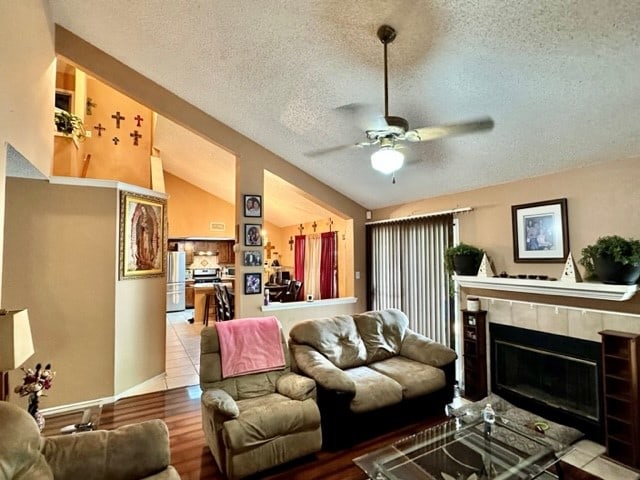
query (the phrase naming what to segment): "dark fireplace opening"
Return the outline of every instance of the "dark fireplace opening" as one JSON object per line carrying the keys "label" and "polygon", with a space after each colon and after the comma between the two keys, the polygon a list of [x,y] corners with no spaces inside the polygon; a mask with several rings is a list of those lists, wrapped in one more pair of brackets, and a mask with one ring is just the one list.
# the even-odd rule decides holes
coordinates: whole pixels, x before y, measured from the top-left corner
{"label": "dark fireplace opening", "polygon": [[491,349],[491,383],[493,392],[521,407],[557,422],[578,428],[595,441],[602,441],[603,437],[600,343],[491,323],[490,327]]}

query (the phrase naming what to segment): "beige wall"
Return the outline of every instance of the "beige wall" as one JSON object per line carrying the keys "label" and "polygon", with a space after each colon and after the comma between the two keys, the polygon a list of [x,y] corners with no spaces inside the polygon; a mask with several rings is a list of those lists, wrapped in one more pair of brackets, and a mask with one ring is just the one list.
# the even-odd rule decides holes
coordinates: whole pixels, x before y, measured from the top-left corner
{"label": "beige wall", "polygon": [[[576,262],[580,258],[582,248],[596,241],[599,236],[616,234],[626,237],[640,238],[640,192],[637,183],[640,178],[640,163],[636,158],[607,163],[446,196],[438,197],[375,211],[373,215],[375,220],[439,211],[461,207],[472,207],[474,211],[459,216],[461,241],[478,246],[486,250],[493,263],[495,272],[506,271],[511,274],[544,274],[559,278],[565,266],[561,263],[546,264],[538,263],[515,263],[513,259],[511,206],[559,198],[567,198],[570,249]],[[567,305],[596,307],[600,309],[633,312],[640,312],[640,295],[636,295],[632,300],[625,302],[591,302],[581,299],[534,296],[546,303],[561,303]],[[509,294],[508,297],[521,300],[531,299],[531,295]],[[505,297],[499,292],[491,291],[489,295]],[[584,269],[579,265],[580,272],[584,273]]]}
{"label": "beige wall", "polygon": [[[28,308],[36,355],[26,364],[31,366],[37,362],[51,362],[57,374],[54,386],[42,403],[43,408],[111,395],[114,387],[114,276],[116,257],[114,228],[117,223],[114,206],[117,198],[114,190],[79,188],[51,185],[46,181],[7,179],[7,197],[5,231],[3,305],[8,308]],[[20,382],[19,370],[12,373],[12,386]]]}
{"label": "beige wall", "polygon": [[[2,57],[3,73],[0,77],[0,165],[0,226],[4,223],[6,154],[6,144],[10,144],[44,174],[49,172],[52,159],[53,141],[53,103],[54,81],[55,75],[53,29],[48,14],[47,0],[34,0],[27,2],[0,2],[0,31],[2,31]],[[4,231],[0,228],[0,253],[2,249]]]}
{"label": "beige wall", "polygon": [[[46,181],[9,178],[7,182],[7,194],[4,255],[4,307],[12,309],[28,307],[36,354],[27,364],[51,362],[57,375],[54,387],[41,405],[45,408],[113,396],[163,372],[165,361],[165,277],[118,281],[118,192],[117,188],[101,188],[50,184]],[[21,374],[12,371],[12,385],[19,383]]]}
{"label": "beige wall", "polygon": [[[164,171],[165,190],[169,197],[167,206],[169,238],[194,237],[235,238],[235,211],[233,205],[169,173]],[[210,231],[210,222],[221,223],[225,225],[224,231]]]}

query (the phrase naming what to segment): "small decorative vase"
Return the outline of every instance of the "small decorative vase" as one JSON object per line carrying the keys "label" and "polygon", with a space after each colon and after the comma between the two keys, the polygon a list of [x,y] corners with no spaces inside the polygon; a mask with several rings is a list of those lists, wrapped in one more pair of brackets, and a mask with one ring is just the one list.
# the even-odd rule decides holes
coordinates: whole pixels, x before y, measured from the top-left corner
{"label": "small decorative vase", "polygon": [[28,399],[28,412],[35,420],[37,424],[40,431],[44,430],[45,423],[45,419],[41,412],[38,410],[39,404],[39,396],[35,393],[30,393]]}

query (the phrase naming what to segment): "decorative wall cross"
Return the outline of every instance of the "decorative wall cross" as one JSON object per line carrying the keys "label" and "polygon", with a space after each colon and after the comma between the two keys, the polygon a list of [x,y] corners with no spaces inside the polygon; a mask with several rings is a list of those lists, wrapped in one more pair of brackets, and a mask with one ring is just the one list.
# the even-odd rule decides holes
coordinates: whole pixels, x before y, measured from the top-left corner
{"label": "decorative wall cross", "polygon": [[268,242],[267,242],[264,248],[265,249],[267,253],[266,255],[268,259],[270,259],[272,254],[272,249],[273,251],[276,247],[272,245],[270,241]]}
{"label": "decorative wall cross", "polygon": [[138,146],[138,141],[142,136],[143,135],[139,134],[137,130],[134,130],[131,134],[130,132],[130,137],[133,137],[133,144],[134,146]]}
{"label": "decorative wall cross", "polygon": [[120,140],[117,136],[115,137],[113,137],[112,140],[115,145],[119,145],[118,144]]}
{"label": "decorative wall cross", "polygon": [[293,236],[291,236],[288,242],[290,247],[290,251],[294,250],[293,249],[294,241]]}
{"label": "decorative wall cross", "polygon": [[299,229],[299,233],[301,236],[304,229],[304,226],[301,224],[299,224],[298,231]]}
{"label": "decorative wall cross", "polygon": [[134,121],[135,119],[137,123],[136,126],[139,127],[141,126],[141,123],[144,119],[139,114],[134,117]]}
{"label": "decorative wall cross", "polygon": [[332,226],[334,223],[331,218],[330,216],[328,224],[329,228],[329,232],[333,231],[332,230]]}
{"label": "decorative wall cross", "polygon": [[93,102],[91,97],[87,97],[86,104],[86,114],[88,115],[92,115],[92,109],[98,105],[94,102]]}
{"label": "decorative wall cross", "polygon": [[115,114],[110,117],[113,118],[116,120],[116,128],[120,129],[120,121],[126,119],[126,117],[122,116],[118,110]]}
{"label": "decorative wall cross", "polygon": [[98,130],[98,136],[101,136],[103,130],[107,130],[106,129],[105,127],[102,127],[101,123],[97,123],[99,124],[93,127],[93,128],[97,130]]}
{"label": "decorative wall cross", "polygon": [[314,223],[311,225],[313,229],[314,233],[316,232],[317,224],[314,220]]}

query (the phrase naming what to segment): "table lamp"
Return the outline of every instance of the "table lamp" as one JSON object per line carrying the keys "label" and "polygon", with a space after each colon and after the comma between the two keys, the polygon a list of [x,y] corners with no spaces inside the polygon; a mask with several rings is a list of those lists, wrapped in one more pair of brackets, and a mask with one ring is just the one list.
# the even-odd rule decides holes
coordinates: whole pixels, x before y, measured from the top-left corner
{"label": "table lamp", "polygon": [[22,365],[26,360],[34,354],[34,350],[31,333],[27,309],[12,311],[7,311],[0,308],[0,375],[1,379],[0,386],[0,400],[4,401],[8,400],[9,394],[9,377],[8,372],[16,369]]}

